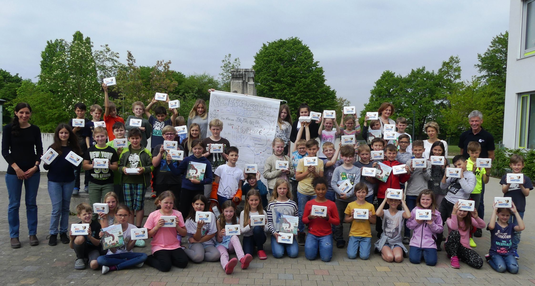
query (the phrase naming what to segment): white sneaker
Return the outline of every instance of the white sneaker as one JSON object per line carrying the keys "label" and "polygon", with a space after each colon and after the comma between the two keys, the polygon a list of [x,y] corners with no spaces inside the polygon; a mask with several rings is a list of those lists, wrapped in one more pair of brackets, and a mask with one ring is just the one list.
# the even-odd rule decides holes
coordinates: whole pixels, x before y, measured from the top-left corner
{"label": "white sneaker", "polygon": [[109,272],[109,267],[107,266],[102,266],[102,274],[105,274]]}
{"label": "white sneaker", "polygon": [[144,264],[144,262],[142,262],[136,265],[137,268],[142,268]]}

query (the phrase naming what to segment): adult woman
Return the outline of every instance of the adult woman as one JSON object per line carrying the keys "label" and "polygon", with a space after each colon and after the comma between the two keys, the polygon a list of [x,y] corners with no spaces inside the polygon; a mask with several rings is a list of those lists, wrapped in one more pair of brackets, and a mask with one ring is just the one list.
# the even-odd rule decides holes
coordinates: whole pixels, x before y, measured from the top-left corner
{"label": "adult woman", "polygon": [[391,103],[387,102],[383,102],[385,103],[382,103],[378,110],[379,118],[379,120],[381,124],[381,129],[380,129],[382,132],[384,124],[396,124],[396,122],[389,117],[394,113],[394,107]]}
{"label": "adult woman", "polygon": [[283,103],[280,107],[278,119],[276,127],[276,133],[275,137],[280,138],[284,141],[285,145],[284,150],[284,154],[289,154],[290,139],[291,135],[292,127],[291,115],[290,113],[289,106]]}
{"label": "adult woman", "polygon": [[429,159],[429,158],[433,143],[440,141],[444,144],[445,157],[447,158],[448,156],[448,146],[447,142],[438,138],[439,131],[439,125],[435,122],[431,121],[433,122],[429,122],[424,125],[424,130],[428,136],[428,140],[424,140],[424,146],[425,150],[423,155],[425,159]]}
{"label": "adult woman", "polygon": [[2,154],[9,166],[5,177],[9,198],[8,215],[11,243],[11,248],[20,248],[21,244],[19,240],[19,212],[22,190],[22,186],[23,182],[25,186],[25,199],[30,245],[35,246],[40,243],[36,235],[38,218],[36,200],[40,179],[39,166],[41,157],[43,153],[41,134],[40,129],[36,126],[29,123],[31,115],[31,108],[29,104],[25,103],[19,103],[15,107],[13,122],[5,126],[3,130],[2,147]]}
{"label": "adult woman", "polygon": [[200,136],[201,140],[202,139],[206,138],[207,134],[208,126],[208,114],[206,108],[206,104],[204,100],[202,99],[197,99],[188,116],[187,126],[189,131],[189,129],[192,123],[196,123],[199,125],[201,133]]}

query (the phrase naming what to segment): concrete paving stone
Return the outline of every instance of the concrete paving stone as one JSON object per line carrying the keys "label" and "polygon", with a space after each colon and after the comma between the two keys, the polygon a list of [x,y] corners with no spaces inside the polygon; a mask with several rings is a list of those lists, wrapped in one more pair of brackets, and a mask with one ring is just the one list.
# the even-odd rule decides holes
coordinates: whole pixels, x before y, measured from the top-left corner
{"label": "concrete paving stone", "polygon": [[251,262],[248,269],[257,269],[264,268],[264,263],[256,262]]}
{"label": "concrete paving stone", "polygon": [[[335,286],[349,286],[350,284],[348,282],[342,281],[331,281],[332,285]],[[354,285],[356,284],[352,284],[350,285]]]}
{"label": "concrete paving stone", "polygon": [[237,284],[245,285],[249,285],[254,284],[254,279],[240,278],[239,283]]}
{"label": "concrete paving stone", "polygon": [[270,273],[264,273],[264,275],[263,279],[278,279],[278,274]]}
{"label": "concrete paving stone", "polygon": [[469,273],[457,273],[461,278],[470,279],[474,279],[476,278],[473,274]]}
{"label": "concrete paving stone", "polygon": [[314,269],[303,269],[299,270],[300,272],[300,274],[314,274]]}
{"label": "concrete paving stone", "polygon": [[307,277],[309,281],[324,281],[323,277],[325,277],[321,275],[317,275],[313,274],[314,275],[308,275]]}
{"label": "concrete paving stone", "polygon": [[278,279],[285,280],[290,280],[294,279],[294,278],[293,274],[289,274],[281,273],[279,274],[278,275]]}

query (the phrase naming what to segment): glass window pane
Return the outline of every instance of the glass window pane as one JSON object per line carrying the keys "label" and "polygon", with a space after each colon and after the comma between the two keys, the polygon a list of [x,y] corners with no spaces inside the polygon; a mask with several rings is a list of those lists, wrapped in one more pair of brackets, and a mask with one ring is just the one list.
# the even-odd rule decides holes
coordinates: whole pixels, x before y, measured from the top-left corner
{"label": "glass window pane", "polygon": [[524,148],[526,148],[526,129],[527,119],[526,121],[527,114],[527,110],[528,96],[521,96],[520,115],[520,123],[519,136],[520,134],[519,143],[519,147]]}
{"label": "glass window pane", "polygon": [[535,115],[532,114],[535,109],[535,96],[533,93],[531,96],[530,94],[529,107],[527,111],[527,112],[529,119],[529,124],[527,128],[528,132],[528,148],[530,149],[534,149],[535,147]]}
{"label": "glass window pane", "polygon": [[526,28],[525,41],[525,50],[530,50],[535,49],[535,2],[531,2],[527,3],[526,8],[526,25],[525,30]]}

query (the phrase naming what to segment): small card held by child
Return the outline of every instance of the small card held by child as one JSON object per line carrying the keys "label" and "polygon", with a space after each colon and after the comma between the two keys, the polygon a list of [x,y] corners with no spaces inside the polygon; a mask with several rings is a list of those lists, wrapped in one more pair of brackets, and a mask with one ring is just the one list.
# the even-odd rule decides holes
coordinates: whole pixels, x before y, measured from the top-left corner
{"label": "small card held by child", "polygon": [[304,162],[304,166],[317,166],[318,164],[318,158],[316,157],[305,157],[303,158]]}
{"label": "small card held by child", "polygon": [[129,125],[133,127],[141,127],[142,125],[142,119],[139,119],[131,118],[129,122]]}
{"label": "small card held by child", "polygon": [[431,210],[427,209],[417,209],[415,215],[415,219],[418,220],[430,220],[432,219],[432,215]]}
{"label": "small card held by child", "polygon": [[300,116],[299,118],[299,122],[310,122],[311,120],[311,116]]}
{"label": "small card held by child", "polygon": [[223,144],[210,144],[210,153],[223,153]]}
{"label": "small card held by child", "polygon": [[459,178],[461,177],[462,169],[460,168],[448,168],[450,167],[446,168],[446,177],[451,178]]}
{"label": "small card held by child", "polygon": [[323,114],[325,119],[336,119],[336,112],[333,110],[324,110]]}
{"label": "small card held by child", "polygon": [[405,174],[407,173],[406,166],[406,164],[402,164],[400,165],[392,166],[392,172],[394,175]]}
{"label": "small card held by child", "polygon": [[459,210],[466,211],[470,211],[468,212],[474,211],[475,207],[475,201],[471,200],[464,200],[460,199],[458,200],[459,206]]}
{"label": "small card held by child", "polygon": [[164,226],[162,227],[176,227],[176,216],[159,216],[161,217],[159,218],[164,220]]}
{"label": "small card held by child", "polygon": [[377,168],[363,167],[362,170],[362,176],[371,177],[375,177]]}
{"label": "small card held by child", "polygon": [[278,233],[278,237],[277,242],[283,244],[292,244],[293,242],[293,233]]}
{"label": "small card held by child", "polygon": [[106,128],[106,125],[104,121],[95,121],[97,122],[93,122],[95,128],[97,127],[101,127]]}
{"label": "small card held by child", "polygon": [[177,150],[178,146],[178,142],[176,141],[164,140],[164,150]]}
{"label": "small card held by child", "polygon": [[241,234],[240,227],[239,223],[234,225],[225,225],[225,232],[226,236],[239,235]]}
{"label": "small card held by child", "polygon": [[422,158],[413,158],[412,161],[412,167],[416,169],[419,168],[426,168],[426,160]]}
{"label": "small card held by child", "polygon": [[71,227],[71,233],[73,236],[88,235],[89,226],[91,225],[87,224],[72,224]]}
{"label": "small card held by child", "polygon": [[168,154],[170,155],[172,160],[181,161],[184,159],[184,151],[180,150],[179,150],[169,149],[171,150],[167,150]]}
{"label": "small card held by child", "polygon": [[382,160],[380,161],[384,160],[384,151],[380,150],[382,151],[371,151],[371,159],[374,160]]}
{"label": "small card held by child", "polygon": [[497,208],[512,208],[512,201],[511,197],[495,197],[494,200],[494,202]]}
{"label": "small card held by child", "polygon": [[443,156],[432,156],[430,157],[431,161],[431,165],[442,166],[444,166],[445,161],[445,157]]}
{"label": "small card held by child", "polygon": [[185,134],[187,134],[188,130],[187,129],[187,125],[182,125],[180,126],[176,126],[175,129],[178,135]]}
{"label": "small card held by child", "polygon": [[127,139],[124,138],[122,139],[115,138],[113,141],[114,142],[113,145],[114,143],[114,148],[123,148],[127,147]]}
{"label": "small card held by child", "polygon": [[148,233],[147,228],[133,228],[135,229],[131,229],[131,240],[141,240],[148,239]]}
{"label": "small card held by child", "polygon": [[172,100],[168,102],[169,109],[176,109],[180,107],[180,104],[179,100]]}
{"label": "small card held by child", "polygon": [[384,139],[387,140],[396,140],[397,138],[397,132],[393,131],[384,131]]}
{"label": "small card held by child", "polygon": [[80,119],[74,118],[76,119],[72,119],[72,125],[73,129],[75,127],[79,127],[83,128],[85,125],[85,119]]}
{"label": "small card held by child", "polygon": [[344,106],[343,110],[346,115],[352,114],[356,114],[356,110],[355,106]]}
{"label": "small card held by child", "polygon": [[369,210],[367,209],[354,209],[353,218],[356,219],[369,219]]}
{"label": "small card held by child", "polygon": [[366,115],[368,118],[368,120],[378,120],[378,112],[367,112]]}
{"label": "small card held by child", "polygon": [[139,172],[139,168],[124,168],[125,172],[128,174],[138,174]]}
{"label": "small card held by child", "polygon": [[289,166],[289,162],[287,161],[283,161],[277,160],[276,163],[276,169],[279,170],[288,170]]}
{"label": "small card held by child", "polygon": [[104,82],[107,86],[111,86],[116,85],[116,78],[114,77],[110,77],[108,78],[104,78],[103,80],[103,84]]}
{"label": "small card held by child", "polygon": [[327,207],[325,206],[312,205],[311,210],[311,215],[322,217],[326,217],[327,215]]}
{"label": "small card held by child", "polygon": [[54,150],[55,149],[49,148],[43,155],[41,159],[42,159],[43,162],[49,165],[58,157],[58,153]]}
{"label": "small card held by child", "polygon": [[257,164],[246,164],[244,168],[245,173],[248,174],[250,173],[255,174],[257,173]]}
{"label": "small card held by child", "polygon": [[201,220],[205,222],[206,223],[210,223],[211,221],[211,213],[209,212],[203,212],[197,211],[196,214],[195,221],[197,222]]}
{"label": "small card held by child", "polygon": [[492,163],[492,159],[488,158],[477,158],[476,161],[476,167],[479,168],[491,168]]}
{"label": "small card held by child", "polygon": [[81,162],[82,164],[83,158],[78,155],[72,151],[71,151],[67,154],[66,159],[66,160],[75,166],[79,166]]}
{"label": "small card held by child", "polygon": [[352,190],[353,186],[350,180],[343,180],[338,187],[341,192],[346,193],[346,194]]}
{"label": "small card held by child", "polygon": [[342,135],[341,138],[342,145],[354,145],[355,143],[355,136],[353,135]]}
{"label": "small card held by child", "polygon": [[93,161],[93,168],[98,169],[105,169],[109,167],[109,160],[107,159],[95,158]]}
{"label": "small card held by child", "polygon": [[158,101],[166,101],[167,99],[167,94],[165,93],[155,93],[155,99]]}
{"label": "small card held by child", "polygon": [[265,219],[266,219],[264,215],[252,215],[250,216],[251,222],[251,226],[264,226],[265,224]]}
{"label": "small card held by child", "polygon": [[506,180],[507,183],[510,184],[523,184],[524,182],[524,175],[521,173],[507,173]]}
{"label": "small card held by child", "polygon": [[397,131],[395,129],[395,124],[384,124],[383,127],[383,132],[393,132]]}
{"label": "small card held by child", "polygon": [[108,214],[109,210],[109,208],[108,204],[104,203],[94,203],[93,206],[93,212],[99,214],[99,213]]}
{"label": "small card held by child", "polygon": [[310,116],[311,120],[315,120],[316,121],[320,120],[322,114],[319,112],[310,112]]}
{"label": "small card held by child", "polygon": [[399,189],[389,188],[387,188],[386,193],[386,198],[391,199],[399,199],[399,200],[403,199],[403,190]]}

